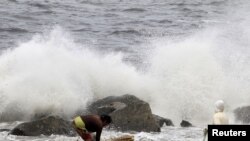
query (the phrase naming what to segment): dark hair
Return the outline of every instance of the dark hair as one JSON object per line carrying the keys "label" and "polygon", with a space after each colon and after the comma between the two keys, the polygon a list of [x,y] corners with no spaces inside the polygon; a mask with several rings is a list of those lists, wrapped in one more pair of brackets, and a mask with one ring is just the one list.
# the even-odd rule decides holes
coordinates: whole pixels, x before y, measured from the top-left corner
{"label": "dark hair", "polygon": [[108,123],[109,125],[112,121],[112,120],[111,116],[103,114],[104,115],[100,115],[100,117],[102,121]]}

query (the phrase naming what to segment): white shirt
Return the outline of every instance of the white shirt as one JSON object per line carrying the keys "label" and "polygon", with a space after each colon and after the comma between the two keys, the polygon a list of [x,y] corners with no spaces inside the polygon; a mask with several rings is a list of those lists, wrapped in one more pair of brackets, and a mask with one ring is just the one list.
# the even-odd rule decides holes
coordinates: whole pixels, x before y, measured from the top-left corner
{"label": "white shirt", "polygon": [[213,117],[213,124],[229,124],[229,120],[227,116],[224,112],[216,112]]}

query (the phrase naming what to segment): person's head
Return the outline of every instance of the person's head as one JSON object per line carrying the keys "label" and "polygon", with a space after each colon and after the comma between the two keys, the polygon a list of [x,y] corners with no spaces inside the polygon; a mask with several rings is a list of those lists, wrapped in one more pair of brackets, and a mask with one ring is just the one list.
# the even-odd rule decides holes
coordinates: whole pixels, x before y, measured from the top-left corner
{"label": "person's head", "polygon": [[100,115],[101,121],[102,119],[103,126],[105,126],[111,123],[112,122],[112,118],[108,115]]}
{"label": "person's head", "polygon": [[219,100],[215,102],[215,112],[223,112],[224,110],[224,101],[223,100]]}

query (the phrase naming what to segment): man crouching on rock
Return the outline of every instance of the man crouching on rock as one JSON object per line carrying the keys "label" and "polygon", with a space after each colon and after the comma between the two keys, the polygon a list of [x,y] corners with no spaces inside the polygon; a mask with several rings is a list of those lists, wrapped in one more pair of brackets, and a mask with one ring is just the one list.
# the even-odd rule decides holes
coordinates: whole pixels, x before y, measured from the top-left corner
{"label": "man crouching on rock", "polygon": [[96,141],[100,141],[100,139],[103,127],[104,127],[111,123],[112,121],[111,117],[108,115],[87,115],[85,116],[78,116],[74,118],[73,122],[73,126],[76,131],[81,137],[84,141],[93,141],[91,134],[91,133],[96,132]]}

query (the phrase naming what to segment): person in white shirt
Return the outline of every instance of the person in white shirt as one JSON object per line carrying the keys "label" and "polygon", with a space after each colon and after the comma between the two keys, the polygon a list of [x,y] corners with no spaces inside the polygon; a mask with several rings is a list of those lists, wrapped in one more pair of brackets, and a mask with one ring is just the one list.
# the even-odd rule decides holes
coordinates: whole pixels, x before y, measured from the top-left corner
{"label": "person in white shirt", "polygon": [[[224,113],[224,102],[223,100],[219,100],[215,102],[215,112],[213,116],[213,124],[216,125],[222,125],[229,124],[229,120],[228,116]],[[208,140],[207,136],[208,132],[208,129],[206,128],[202,131],[204,132],[204,136],[203,141],[207,141]]]}
{"label": "person in white shirt", "polygon": [[229,124],[229,120],[228,117],[224,112],[224,102],[223,100],[219,100],[215,102],[215,112],[213,116],[213,124],[218,125],[225,124]]}

